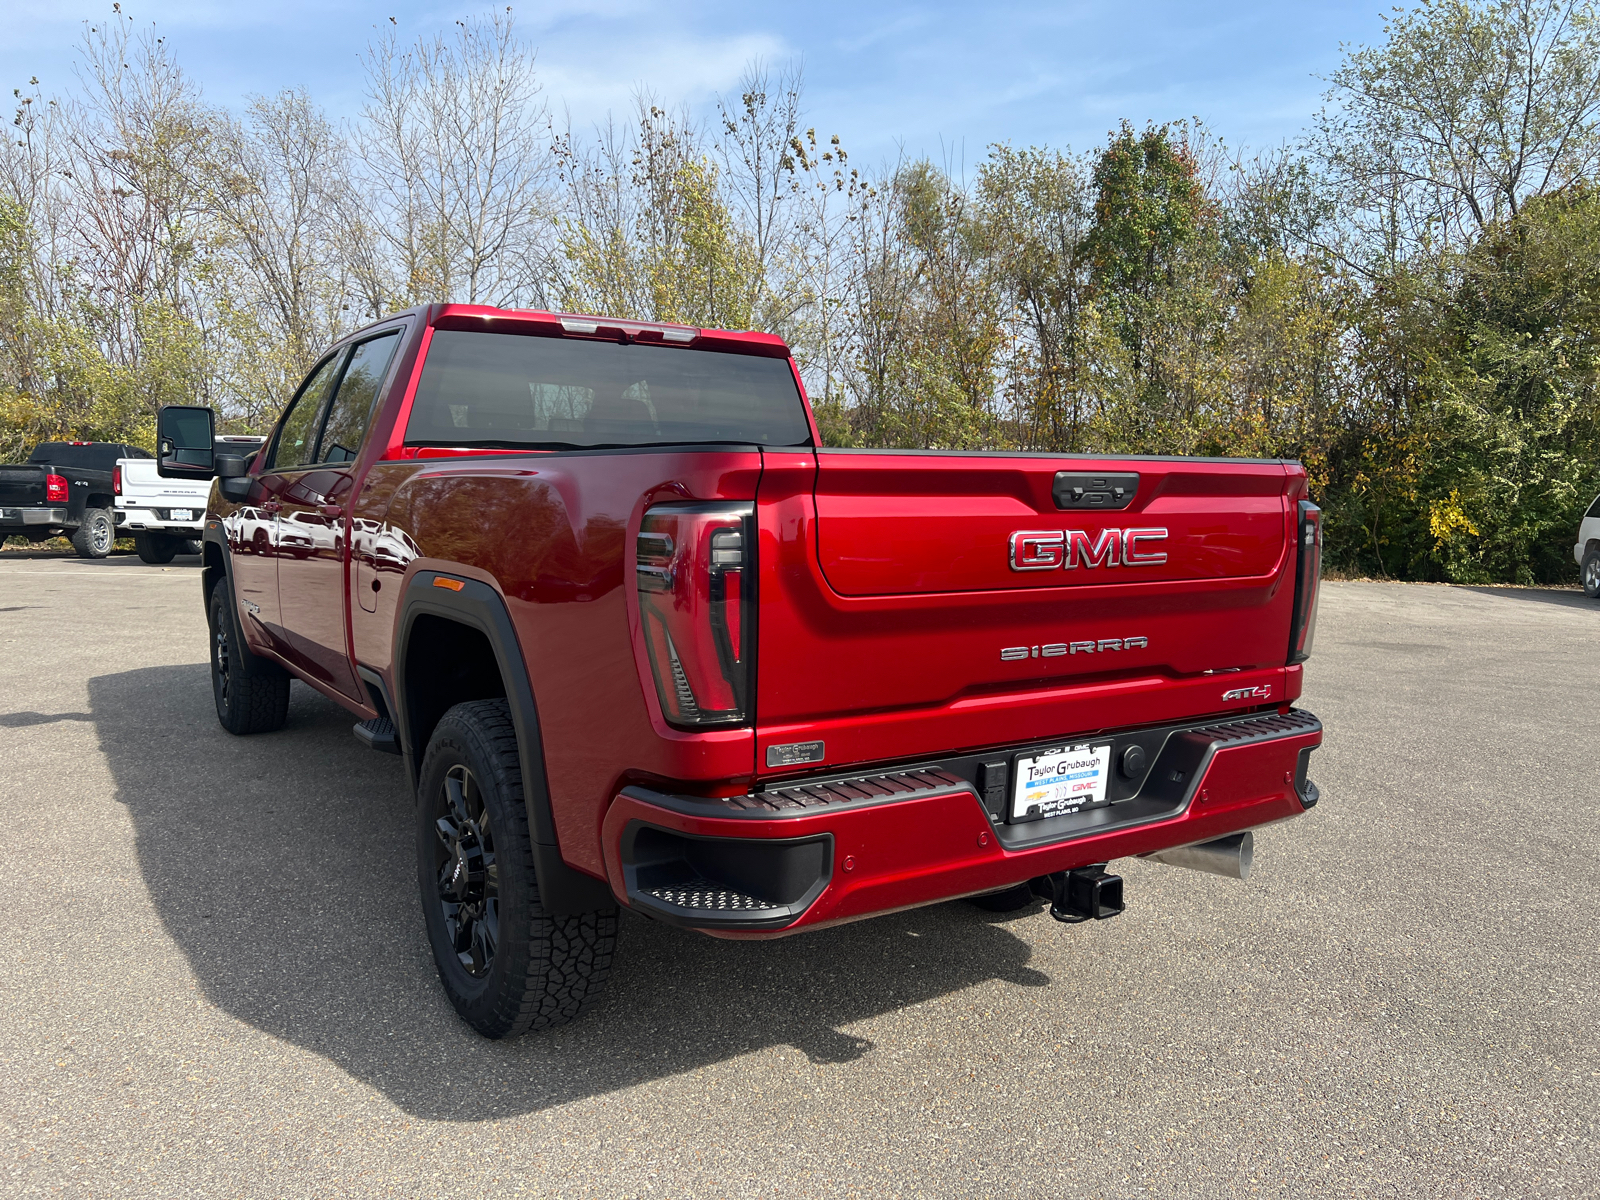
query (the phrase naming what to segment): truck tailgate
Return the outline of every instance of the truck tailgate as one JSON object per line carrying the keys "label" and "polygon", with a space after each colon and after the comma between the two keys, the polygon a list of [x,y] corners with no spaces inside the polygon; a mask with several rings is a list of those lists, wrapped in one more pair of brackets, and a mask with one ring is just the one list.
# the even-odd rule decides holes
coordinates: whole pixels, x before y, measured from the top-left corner
{"label": "truck tailgate", "polygon": [[34,464],[0,465],[0,506],[23,506],[42,505],[46,503],[46,479],[48,468]]}
{"label": "truck tailgate", "polygon": [[824,765],[945,753],[1244,709],[1287,699],[1285,671],[1295,583],[1287,564],[1296,498],[1304,492],[1303,470],[1283,462],[1177,459],[1074,460],[1051,457],[824,451],[815,456],[770,455],[760,490],[761,562],[757,672],[758,770],[780,770],[798,760],[783,748],[821,740]]}
{"label": "truck tailgate", "polygon": [[159,476],[156,461],[149,459],[124,458],[117,462],[122,471],[122,490],[118,505],[125,508],[146,506],[167,508],[171,506],[188,507],[203,512],[206,507],[211,487],[209,480],[201,481],[163,478]]}

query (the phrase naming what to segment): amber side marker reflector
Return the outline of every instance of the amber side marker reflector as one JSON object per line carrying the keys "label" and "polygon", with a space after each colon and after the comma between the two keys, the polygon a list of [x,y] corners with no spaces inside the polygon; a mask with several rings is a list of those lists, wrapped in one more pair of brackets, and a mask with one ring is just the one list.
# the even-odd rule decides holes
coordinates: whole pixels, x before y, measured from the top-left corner
{"label": "amber side marker reflector", "polygon": [[433,579],[433,586],[447,589],[458,592],[464,588],[464,582],[460,580],[438,576]]}

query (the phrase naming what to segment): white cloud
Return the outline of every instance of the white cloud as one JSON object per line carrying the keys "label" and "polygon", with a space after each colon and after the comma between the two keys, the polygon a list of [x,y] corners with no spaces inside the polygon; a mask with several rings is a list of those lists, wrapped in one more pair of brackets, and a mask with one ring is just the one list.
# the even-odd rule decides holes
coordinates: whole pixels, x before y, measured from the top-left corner
{"label": "white cloud", "polygon": [[607,113],[621,117],[631,110],[635,94],[644,90],[673,105],[684,101],[696,105],[736,85],[742,71],[753,60],[782,61],[791,53],[779,36],[763,33],[700,37],[687,33],[668,33],[658,29],[638,29],[630,37],[589,34],[581,39],[551,35],[540,39],[538,67],[548,100],[570,111],[574,125],[581,128],[604,120]]}

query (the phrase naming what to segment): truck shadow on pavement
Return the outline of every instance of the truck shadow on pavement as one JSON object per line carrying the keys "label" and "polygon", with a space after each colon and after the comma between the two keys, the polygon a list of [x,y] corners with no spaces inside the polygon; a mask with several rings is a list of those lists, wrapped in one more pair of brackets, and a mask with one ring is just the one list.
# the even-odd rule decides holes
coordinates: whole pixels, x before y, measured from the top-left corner
{"label": "truck shadow on pavement", "polygon": [[1461,590],[1492,597],[1559,606],[1567,608],[1593,610],[1600,608],[1600,602],[1589,598],[1582,590],[1544,588],[1484,587],[1465,585],[1459,585]]}
{"label": "truck shadow on pavement", "polygon": [[482,1038],[460,1022],[438,985],[418,906],[408,785],[399,759],[371,753],[354,742],[346,712],[297,683],[286,729],[253,738],[232,738],[215,723],[206,665],[150,667],[89,680],[89,697],[99,742],[135,826],[139,862],[150,900],[211,1001],[241,1021],[329,1059],[418,1118],[472,1121],[513,1116],[693,1070],[750,1051],[788,1044],[814,1063],[844,1063],[870,1053],[873,1043],[839,1028],[993,980],[1039,988],[1051,979],[1027,965],[1031,950],[996,918],[964,904],[942,905],[772,942],[725,942],[625,915],[613,978],[604,999],[574,1025],[498,1044]]}

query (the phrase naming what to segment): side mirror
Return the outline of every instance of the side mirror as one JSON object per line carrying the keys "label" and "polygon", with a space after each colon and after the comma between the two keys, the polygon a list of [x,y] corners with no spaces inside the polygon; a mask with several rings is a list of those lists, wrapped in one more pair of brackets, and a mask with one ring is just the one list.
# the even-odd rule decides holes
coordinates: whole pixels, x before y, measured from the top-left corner
{"label": "side mirror", "polygon": [[198,480],[211,479],[214,473],[214,413],[208,408],[184,406],[164,406],[159,410],[157,422],[157,469],[159,477]]}
{"label": "side mirror", "polygon": [[233,454],[215,454],[214,459],[216,477],[220,480],[220,490],[227,499],[237,502],[245,500],[248,496],[251,484],[248,474],[249,460],[244,456]]}

